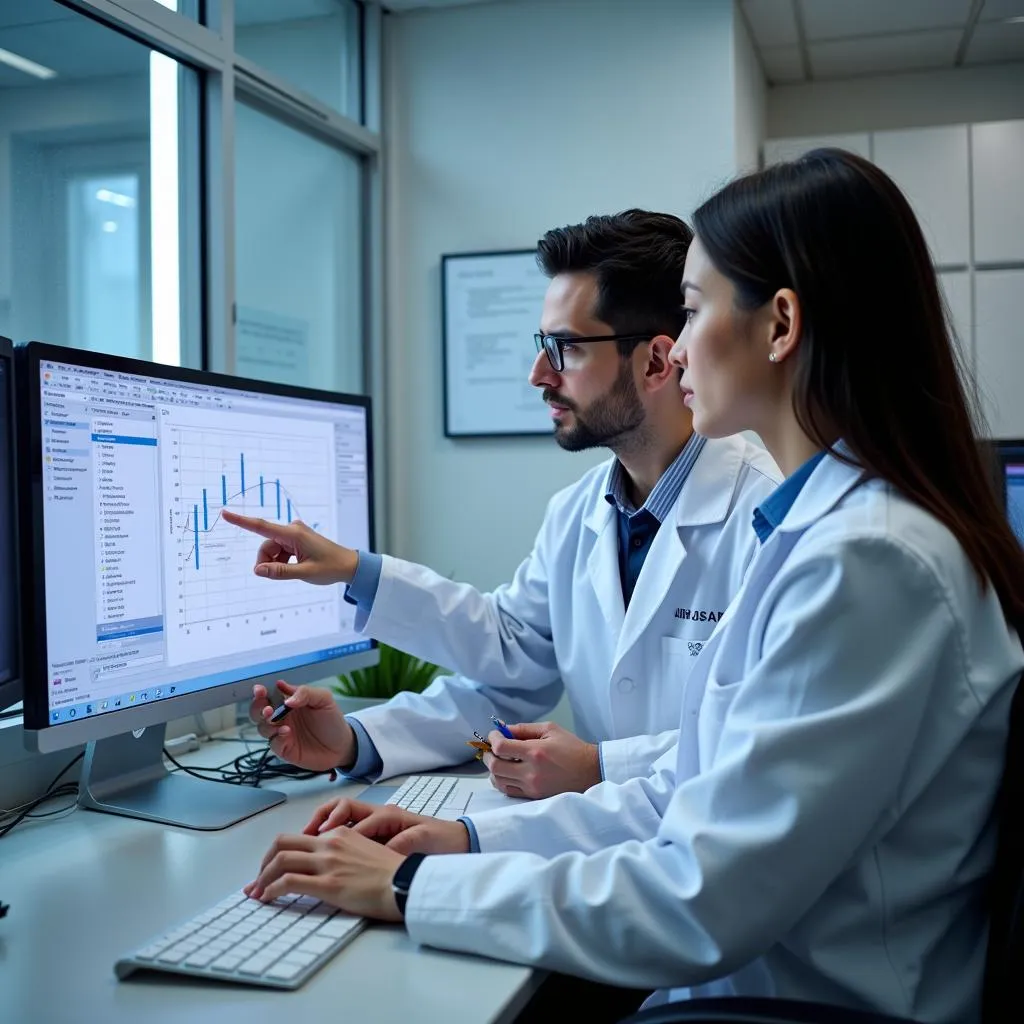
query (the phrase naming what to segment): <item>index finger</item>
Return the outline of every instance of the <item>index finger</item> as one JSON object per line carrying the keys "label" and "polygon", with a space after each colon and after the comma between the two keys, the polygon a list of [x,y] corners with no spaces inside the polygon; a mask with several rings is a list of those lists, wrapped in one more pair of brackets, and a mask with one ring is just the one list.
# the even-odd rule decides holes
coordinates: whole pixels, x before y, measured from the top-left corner
{"label": "index finger", "polygon": [[302,832],[307,835],[316,836],[323,832],[354,821],[360,821],[377,809],[377,805],[372,805],[347,798],[338,798],[320,805]]}
{"label": "index finger", "polygon": [[273,541],[289,536],[289,528],[283,525],[271,522],[263,518],[246,516],[227,509],[221,509],[221,516],[226,522]]}
{"label": "index finger", "polygon": [[491,752],[501,759],[511,761],[520,761],[525,760],[536,741],[530,740],[508,739],[495,729],[488,733],[487,740],[491,747]]}
{"label": "index finger", "polygon": [[289,834],[282,834],[277,836],[269,849],[262,859],[260,869],[257,878],[261,875],[271,861],[280,853],[286,851],[295,851],[312,852],[316,849],[314,838],[305,835]]}

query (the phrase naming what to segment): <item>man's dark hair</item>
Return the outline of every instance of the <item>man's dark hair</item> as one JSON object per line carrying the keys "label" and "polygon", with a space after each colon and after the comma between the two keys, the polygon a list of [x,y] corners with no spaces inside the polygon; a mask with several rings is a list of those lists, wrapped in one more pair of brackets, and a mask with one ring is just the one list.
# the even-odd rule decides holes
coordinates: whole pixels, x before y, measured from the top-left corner
{"label": "man's dark hair", "polygon": [[[688,248],[693,237],[691,227],[675,216],[632,208],[614,215],[592,216],[582,223],[549,230],[537,244],[537,262],[548,278],[564,273],[587,272],[596,275],[599,299],[593,316],[609,325],[615,334],[663,334],[676,338],[681,331],[684,321],[680,288]],[[640,341],[616,342],[621,355],[628,356]]]}

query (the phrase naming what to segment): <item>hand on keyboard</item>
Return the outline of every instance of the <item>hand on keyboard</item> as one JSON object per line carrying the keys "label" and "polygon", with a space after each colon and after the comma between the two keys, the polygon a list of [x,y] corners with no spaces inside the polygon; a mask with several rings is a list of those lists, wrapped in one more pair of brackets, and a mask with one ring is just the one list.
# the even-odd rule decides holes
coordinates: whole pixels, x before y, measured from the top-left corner
{"label": "hand on keyboard", "polygon": [[469,853],[469,835],[466,827],[456,821],[446,821],[414,813],[394,805],[373,805],[354,800],[340,798],[321,805],[303,832],[308,835],[322,835],[352,822],[351,830],[404,855],[414,852],[433,853]]}
{"label": "hand on keyboard", "polygon": [[343,828],[319,836],[283,835],[277,838],[263,859],[258,878],[243,889],[247,897],[269,903],[289,893],[310,896],[353,914],[384,921],[401,922],[391,883],[405,856],[348,829]]}

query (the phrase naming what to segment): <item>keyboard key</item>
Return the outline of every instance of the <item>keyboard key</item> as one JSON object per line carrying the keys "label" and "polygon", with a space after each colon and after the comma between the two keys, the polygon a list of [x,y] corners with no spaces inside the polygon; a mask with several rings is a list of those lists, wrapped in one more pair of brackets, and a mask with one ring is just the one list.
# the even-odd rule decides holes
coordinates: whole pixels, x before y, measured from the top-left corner
{"label": "keyboard key", "polygon": [[359,923],[359,919],[346,916],[344,917],[338,916],[324,923],[315,935],[333,939],[342,937],[346,934]]}
{"label": "keyboard key", "polygon": [[274,958],[264,954],[251,957],[239,967],[239,973],[257,975],[261,974],[274,963]]}
{"label": "keyboard key", "polygon": [[303,967],[312,963],[317,959],[316,954],[309,952],[303,952],[296,950],[290,952],[282,958],[282,962],[298,964]]}
{"label": "keyboard key", "polygon": [[304,966],[296,963],[286,962],[279,962],[266,971],[265,977],[285,980],[289,980],[297,976],[304,968]]}
{"label": "keyboard key", "polygon": [[333,940],[327,937],[315,936],[311,936],[301,943],[298,952],[307,952],[316,954],[324,952],[331,947]]}
{"label": "keyboard key", "polygon": [[207,949],[205,949],[194,953],[186,958],[185,962],[185,966],[202,968],[207,966],[218,956],[218,952]]}
{"label": "keyboard key", "polygon": [[212,964],[213,970],[232,971],[242,963],[243,957],[228,954],[221,957]]}

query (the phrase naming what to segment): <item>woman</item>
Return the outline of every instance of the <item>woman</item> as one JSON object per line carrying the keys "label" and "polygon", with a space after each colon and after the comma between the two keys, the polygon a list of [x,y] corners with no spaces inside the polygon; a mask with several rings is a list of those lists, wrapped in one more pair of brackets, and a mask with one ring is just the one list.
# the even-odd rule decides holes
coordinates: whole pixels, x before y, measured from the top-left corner
{"label": "woman", "polygon": [[[688,321],[672,353],[697,432],[714,437],[749,429],[759,434],[788,478],[754,515],[760,543],[743,588],[701,654],[688,682],[678,747],[653,776],[450,824],[341,799],[320,809],[304,836],[282,837],[268,854],[250,893],[265,899],[290,891],[313,894],[361,914],[404,922],[416,940],[630,985],[677,989],[665,997],[720,993],[778,995],[947,1022],[977,1020],[987,925],[984,893],[995,844],[993,810],[1003,759],[1011,697],[1023,667],[1024,557],[1002,514],[973,441],[971,418],[929,254],[910,207],[893,183],[874,165],[839,150],[820,150],[729,184],[698,210],[683,285]],[[466,852],[473,843],[482,855],[405,857],[410,851]],[[355,828],[316,834],[354,819]]]}

